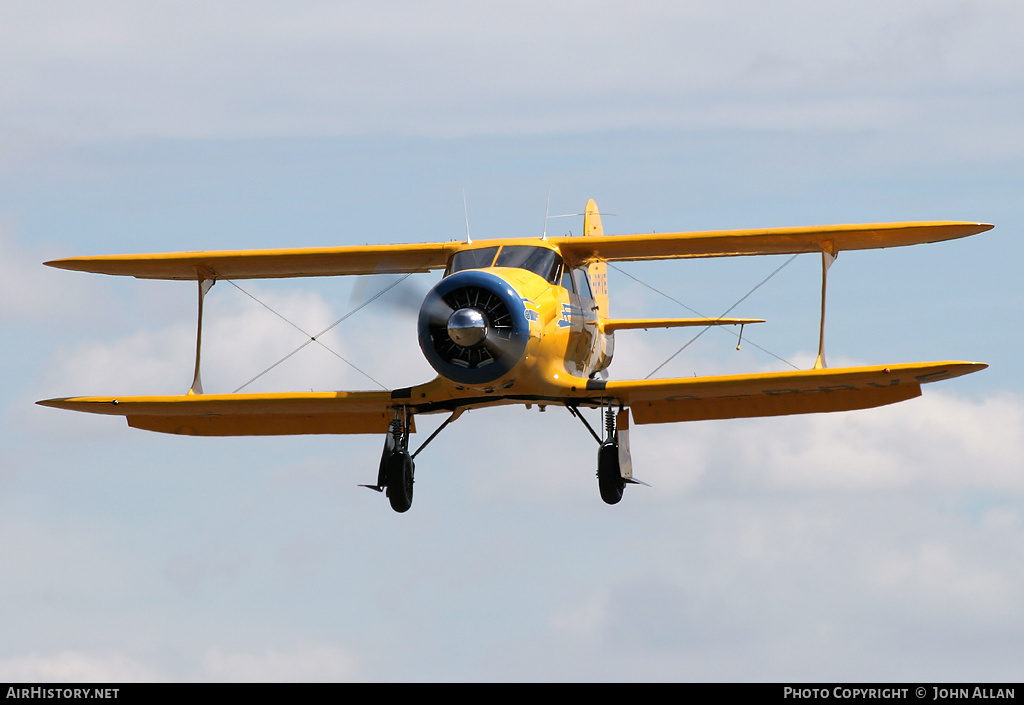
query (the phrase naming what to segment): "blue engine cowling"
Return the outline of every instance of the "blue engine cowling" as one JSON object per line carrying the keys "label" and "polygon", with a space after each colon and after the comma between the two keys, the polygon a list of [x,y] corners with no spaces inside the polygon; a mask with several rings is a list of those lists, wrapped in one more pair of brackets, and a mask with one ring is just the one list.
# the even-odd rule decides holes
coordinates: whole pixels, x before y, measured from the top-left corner
{"label": "blue engine cowling", "polygon": [[478,385],[493,382],[508,373],[522,359],[529,337],[529,324],[523,299],[509,283],[494,274],[479,270],[467,270],[447,276],[429,291],[420,310],[418,322],[418,337],[421,350],[431,366],[442,376],[459,384]]}

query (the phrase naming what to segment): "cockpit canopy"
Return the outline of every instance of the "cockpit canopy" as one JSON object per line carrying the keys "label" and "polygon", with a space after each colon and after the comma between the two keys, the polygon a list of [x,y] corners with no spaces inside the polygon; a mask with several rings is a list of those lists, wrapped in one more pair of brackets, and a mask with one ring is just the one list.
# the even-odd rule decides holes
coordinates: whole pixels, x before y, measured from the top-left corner
{"label": "cockpit canopy", "polygon": [[491,267],[506,267],[523,269],[533,272],[551,283],[556,282],[563,263],[562,258],[555,250],[544,247],[529,245],[504,245],[462,250],[454,254],[449,261],[445,276],[467,269],[479,269]]}

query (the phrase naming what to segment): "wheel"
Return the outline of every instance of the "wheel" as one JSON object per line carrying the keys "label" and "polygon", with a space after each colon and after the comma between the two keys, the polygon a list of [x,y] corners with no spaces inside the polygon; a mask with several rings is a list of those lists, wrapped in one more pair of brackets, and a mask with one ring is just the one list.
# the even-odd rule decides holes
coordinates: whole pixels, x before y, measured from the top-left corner
{"label": "wheel", "polygon": [[387,461],[387,474],[386,481],[387,495],[393,509],[397,512],[402,513],[409,510],[413,499],[414,465],[412,458],[407,452],[398,451],[391,454]]}
{"label": "wheel", "polygon": [[604,502],[611,505],[618,503],[622,499],[625,483],[621,476],[618,454],[618,445],[612,441],[601,445],[598,457],[598,478],[601,497]]}

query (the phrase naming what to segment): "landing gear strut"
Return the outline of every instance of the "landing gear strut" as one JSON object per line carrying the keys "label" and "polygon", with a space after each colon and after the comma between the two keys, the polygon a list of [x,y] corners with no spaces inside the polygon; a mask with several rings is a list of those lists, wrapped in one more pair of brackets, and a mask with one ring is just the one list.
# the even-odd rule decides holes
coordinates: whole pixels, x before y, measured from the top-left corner
{"label": "landing gear strut", "polygon": [[602,500],[606,503],[612,505],[621,501],[625,484],[647,484],[633,477],[629,440],[629,409],[620,405],[617,413],[613,412],[612,407],[613,400],[607,400],[607,406],[602,402],[605,437],[601,438],[582,415],[577,407],[566,405],[567,410],[574,416],[579,419],[599,444],[597,477]]}
{"label": "landing gear strut", "polygon": [[396,512],[403,513],[410,509],[413,497],[414,473],[414,458],[445,428],[459,417],[463,410],[457,409],[431,434],[415,452],[409,453],[409,437],[412,424],[412,418],[407,409],[400,407],[395,409],[395,417],[391,422],[386,436],[379,467],[376,485],[360,485],[379,492],[386,492],[391,506]]}
{"label": "landing gear strut", "polygon": [[604,409],[606,436],[600,447],[598,455],[598,470],[597,475],[601,497],[604,502],[610,505],[616,504],[622,499],[625,483],[621,473],[618,442],[615,431],[615,416],[610,406]]}

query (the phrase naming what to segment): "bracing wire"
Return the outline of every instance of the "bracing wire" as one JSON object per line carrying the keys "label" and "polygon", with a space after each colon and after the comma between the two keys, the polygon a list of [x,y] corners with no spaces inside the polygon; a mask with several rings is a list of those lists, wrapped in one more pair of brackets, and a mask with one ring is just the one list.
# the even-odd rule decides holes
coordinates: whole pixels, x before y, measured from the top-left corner
{"label": "bracing wire", "polygon": [[293,356],[311,343],[315,342],[346,364],[383,389],[388,389],[382,383],[322,342],[320,338],[360,310],[374,301],[408,278],[413,273],[407,273],[338,319],[332,324],[315,335],[311,335],[302,328],[268,305],[230,279],[226,280],[234,287],[300,332],[308,338],[305,342],[249,380],[232,392],[237,393],[257,380]]}
{"label": "bracing wire", "polygon": [[[794,254],[782,264],[756,285],[717,318],[723,318],[792,262],[798,256]],[[626,272],[619,267],[609,263],[612,268],[645,287],[674,302],[697,316],[706,317],[696,310],[668,294]],[[713,326],[706,326],[670,356],[647,375],[645,379],[650,378],[698,339]],[[791,362],[751,341],[748,336],[746,343],[790,366],[794,369],[800,369]]]}

